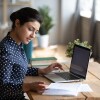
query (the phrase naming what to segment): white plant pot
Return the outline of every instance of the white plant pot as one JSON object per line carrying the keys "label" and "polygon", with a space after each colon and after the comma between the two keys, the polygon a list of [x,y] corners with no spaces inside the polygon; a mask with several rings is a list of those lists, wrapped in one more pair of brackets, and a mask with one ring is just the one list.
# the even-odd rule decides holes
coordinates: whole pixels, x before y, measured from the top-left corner
{"label": "white plant pot", "polygon": [[49,35],[38,35],[37,38],[38,42],[38,46],[42,48],[47,48],[49,44]]}

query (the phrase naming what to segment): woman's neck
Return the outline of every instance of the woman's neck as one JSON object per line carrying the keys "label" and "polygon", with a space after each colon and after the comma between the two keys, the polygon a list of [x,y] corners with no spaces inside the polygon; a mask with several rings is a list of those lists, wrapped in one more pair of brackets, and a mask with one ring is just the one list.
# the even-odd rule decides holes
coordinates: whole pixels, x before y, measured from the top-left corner
{"label": "woman's neck", "polygon": [[19,46],[21,42],[19,40],[17,36],[15,31],[13,30],[11,30],[10,35],[11,39],[12,38]]}

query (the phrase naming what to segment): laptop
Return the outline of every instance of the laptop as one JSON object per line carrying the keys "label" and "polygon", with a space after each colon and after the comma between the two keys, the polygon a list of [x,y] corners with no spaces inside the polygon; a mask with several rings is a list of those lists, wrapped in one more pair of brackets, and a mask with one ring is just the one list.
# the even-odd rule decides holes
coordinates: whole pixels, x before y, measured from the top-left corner
{"label": "laptop", "polygon": [[87,47],[80,46],[75,44],[73,49],[73,53],[70,66],[69,72],[64,72],[66,71],[62,72],[59,72],[51,73],[44,75],[45,77],[54,82],[70,82],[77,81],[81,81],[86,79],[86,77],[88,66],[90,55],[90,49],[86,48]]}

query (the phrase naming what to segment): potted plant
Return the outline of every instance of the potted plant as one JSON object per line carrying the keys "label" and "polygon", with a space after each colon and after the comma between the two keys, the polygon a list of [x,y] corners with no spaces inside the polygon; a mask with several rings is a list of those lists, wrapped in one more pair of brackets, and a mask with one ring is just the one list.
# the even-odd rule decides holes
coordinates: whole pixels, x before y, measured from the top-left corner
{"label": "potted plant", "polygon": [[77,39],[72,42],[69,42],[67,46],[66,53],[67,58],[68,57],[72,57],[73,52],[73,48],[75,44],[80,45],[84,47],[86,47],[90,49],[93,47],[90,45],[89,45],[88,41],[85,41],[81,42],[80,39]]}
{"label": "potted plant", "polygon": [[40,13],[43,18],[43,24],[42,22],[41,26],[39,30],[38,39],[38,43],[39,47],[40,47],[44,48],[48,46],[49,42],[49,35],[48,35],[50,30],[53,26],[53,20],[51,16],[49,15],[50,11],[50,8],[47,6],[42,6],[44,7],[39,7],[39,11]]}

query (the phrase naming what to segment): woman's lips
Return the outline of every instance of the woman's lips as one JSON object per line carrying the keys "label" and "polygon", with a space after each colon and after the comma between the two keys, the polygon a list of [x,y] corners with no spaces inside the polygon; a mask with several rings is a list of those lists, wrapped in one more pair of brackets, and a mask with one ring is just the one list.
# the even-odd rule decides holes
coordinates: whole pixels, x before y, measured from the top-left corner
{"label": "woman's lips", "polygon": [[32,40],[28,38],[27,37],[27,41],[30,42]]}

